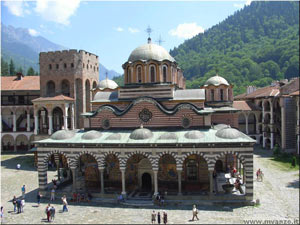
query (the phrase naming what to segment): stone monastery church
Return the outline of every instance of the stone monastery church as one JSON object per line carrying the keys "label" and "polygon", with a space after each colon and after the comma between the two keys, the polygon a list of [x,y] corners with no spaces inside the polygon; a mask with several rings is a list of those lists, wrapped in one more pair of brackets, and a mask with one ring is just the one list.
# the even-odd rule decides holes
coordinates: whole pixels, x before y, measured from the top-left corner
{"label": "stone monastery church", "polygon": [[[99,67],[98,56],[84,51],[68,50],[70,51],[40,53],[40,78],[41,96],[33,101],[34,107],[34,132],[36,136],[37,160],[39,187],[43,194],[49,193],[51,182],[47,177],[48,166],[52,163],[57,166],[60,185],[60,190],[70,195],[74,192],[88,192],[95,196],[110,197],[120,193],[126,197],[164,195],[166,199],[202,199],[222,200],[231,199],[249,202],[253,199],[253,145],[257,142],[238,130],[238,109],[233,107],[233,86],[226,80],[218,75],[212,77],[199,89],[185,89],[185,77],[176,62],[164,48],[151,42],[150,37],[147,43],[138,47],[131,52],[127,61],[121,66],[124,70],[124,84],[121,88],[112,80],[106,79],[98,81]],[[222,186],[228,179],[224,176],[229,167],[235,167],[241,176],[243,193],[238,192],[225,194]],[[212,175],[215,169],[217,177]]]}

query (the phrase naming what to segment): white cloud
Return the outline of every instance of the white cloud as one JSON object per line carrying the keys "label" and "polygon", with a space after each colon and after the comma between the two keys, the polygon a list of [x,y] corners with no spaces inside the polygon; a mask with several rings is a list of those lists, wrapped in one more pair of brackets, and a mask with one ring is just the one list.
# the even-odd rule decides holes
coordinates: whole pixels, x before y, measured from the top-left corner
{"label": "white cloud", "polygon": [[246,5],[247,6],[251,4],[252,0],[246,0],[245,6]]}
{"label": "white cloud", "polygon": [[243,8],[245,6],[249,6],[251,4],[252,0],[246,0],[246,2],[244,3],[234,3],[233,6],[237,8]]}
{"label": "white cloud", "polygon": [[39,32],[33,29],[28,29],[29,34],[32,36],[38,36],[39,34]]}
{"label": "white cloud", "polygon": [[76,11],[80,4],[80,0],[71,0],[73,1],[67,0],[37,0],[36,5],[35,11],[44,19],[50,21],[65,25],[69,25],[70,22],[69,19]]}
{"label": "white cloud", "polygon": [[125,30],[121,27],[118,27],[114,29],[119,32],[121,32]]}
{"label": "white cloud", "polygon": [[200,33],[204,33],[204,29],[196,23],[182,23],[184,24],[179,24],[176,29],[171,29],[169,32],[169,34],[173,36],[177,36],[177,37],[186,39],[191,38],[196,35]]}
{"label": "white cloud", "polygon": [[130,27],[129,26],[128,31],[132,33],[136,33],[139,32],[139,29]]}
{"label": "white cloud", "polygon": [[7,7],[11,14],[12,14],[16,16],[24,16],[24,8],[25,6],[24,1],[19,1],[7,0],[9,1],[4,1],[4,5]]}

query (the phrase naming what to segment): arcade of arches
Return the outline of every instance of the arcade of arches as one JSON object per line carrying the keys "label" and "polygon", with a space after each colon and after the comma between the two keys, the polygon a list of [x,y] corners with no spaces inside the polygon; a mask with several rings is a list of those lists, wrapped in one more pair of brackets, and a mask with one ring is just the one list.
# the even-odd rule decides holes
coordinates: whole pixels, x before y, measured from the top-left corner
{"label": "arcade of arches", "polygon": [[73,191],[85,191],[91,193],[98,193],[104,195],[119,193],[126,194],[136,191],[150,192],[155,194],[167,192],[169,196],[180,195],[211,195],[216,189],[215,182],[212,175],[213,169],[218,173],[225,173],[229,167],[235,167],[240,173],[243,178],[246,191],[245,197],[253,196],[252,169],[253,169],[252,156],[243,155],[243,153],[237,153],[221,152],[209,158],[206,154],[199,154],[195,152],[194,154],[184,153],[181,157],[177,154],[171,153],[161,153],[158,157],[154,157],[150,154],[134,153],[126,154],[123,158],[119,152],[105,152],[104,154],[84,153],[71,154],[68,152],[59,151],[55,153],[42,153],[38,155],[39,166],[43,163],[44,167],[38,166],[40,191],[46,191],[49,186],[47,180],[47,170],[52,167],[57,169],[58,173],[58,177],[62,186],[71,185]]}

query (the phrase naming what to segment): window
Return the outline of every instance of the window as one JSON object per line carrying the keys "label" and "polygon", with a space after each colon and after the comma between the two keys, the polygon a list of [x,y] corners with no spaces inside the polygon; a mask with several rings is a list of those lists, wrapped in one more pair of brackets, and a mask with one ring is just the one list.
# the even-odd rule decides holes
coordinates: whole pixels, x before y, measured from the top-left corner
{"label": "window", "polygon": [[24,104],[25,102],[25,97],[23,96],[18,96],[18,100],[19,104]]}
{"label": "window", "polygon": [[211,90],[211,101],[214,101],[214,90]]}
{"label": "window", "polygon": [[131,83],[131,72],[129,67],[127,70],[127,83]]}
{"label": "window", "polygon": [[83,62],[83,70],[85,68],[85,64]]}
{"label": "window", "polygon": [[56,64],[56,69],[59,69],[59,64]]}
{"label": "window", "polygon": [[189,160],[187,163],[187,176],[188,180],[192,181],[196,181],[198,176],[197,170],[198,170],[197,166],[197,162],[193,159],[194,160]]}
{"label": "window", "polygon": [[139,66],[137,70],[138,78],[138,83],[141,83],[142,81],[142,68]]}
{"label": "window", "polygon": [[65,62],[64,64],[64,68],[67,68],[67,64]]}
{"label": "window", "polygon": [[55,83],[53,81],[49,81],[46,86],[47,90],[46,88],[47,96],[49,97],[53,97],[55,94]]}
{"label": "window", "polygon": [[53,69],[52,68],[52,65],[50,63],[49,65],[49,70]]}
{"label": "window", "polygon": [[89,68],[87,63],[86,68],[88,69]]}
{"label": "window", "polygon": [[9,102],[14,102],[15,101],[15,97],[13,96],[9,96],[8,99]]}
{"label": "window", "polygon": [[165,65],[163,68],[163,82],[166,83],[167,81],[167,68]]}
{"label": "window", "polygon": [[99,71],[99,67],[97,67],[97,71]]}
{"label": "window", "polygon": [[154,83],[155,81],[155,68],[156,67],[152,66],[150,68],[150,73],[151,83]]}
{"label": "window", "polygon": [[223,89],[221,89],[220,92],[220,100],[223,101],[224,99]]}
{"label": "window", "polygon": [[71,64],[71,68],[74,68],[74,64],[72,62]]}

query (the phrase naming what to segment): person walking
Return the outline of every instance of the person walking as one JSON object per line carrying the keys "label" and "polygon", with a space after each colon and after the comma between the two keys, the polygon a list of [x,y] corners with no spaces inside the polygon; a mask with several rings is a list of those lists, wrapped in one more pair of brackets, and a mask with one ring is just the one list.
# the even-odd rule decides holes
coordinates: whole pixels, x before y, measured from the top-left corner
{"label": "person walking", "polygon": [[161,223],[161,219],[160,212],[158,212],[157,215],[157,221],[159,225]]}
{"label": "person walking", "polygon": [[65,194],[62,198],[63,206],[63,212],[66,211],[68,212],[67,203],[68,205],[66,196]]}
{"label": "person walking", "polygon": [[54,221],[55,213],[55,209],[53,205],[50,210],[51,221]]}
{"label": "person walking", "polygon": [[38,208],[40,205],[40,203],[42,195],[41,195],[39,191],[37,194],[37,198]]}
{"label": "person walking", "polygon": [[51,191],[51,196],[50,200],[53,201],[55,200],[55,189],[53,187]]}
{"label": "person walking", "polygon": [[51,208],[50,203],[49,203],[45,210],[45,212],[47,216],[47,221],[50,222],[50,218],[51,214],[50,210]]}
{"label": "person walking", "polygon": [[17,206],[17,213],[21,213],[21,200],[19,199],[18,198],[16,202]]}
{"label": "person walking", "polygon": [[197,217],[198,211],[196,207],[196,205],[193,205],[192,215],[193,213],[192,221],[194,221],[195,216],[197,219],[198,220],[199,220],[198,215]]}
{"label": "person walking", "polygon": [[23,198],[21,201],[21,212],[24,212],[25,203],[25,199]]}
{"label": "person walking", "polygon": [[3,222],[4,212],[3,206],[1,206],[0,217],[1,215],[1,224]]}
{"label": "person walking", "polygon": [[12,201],[14,208],[14,212],[16,213],[17,204],[17,200],[16,196],[14,196]]}
{"label": "person walking", "polygon": [[25,198],[25,194],[26,188],[25,190],[25,185],[23,185],[21,189],[22,193],[22,198],[26,199]]}
{"label": "person walking", "polygon": [[163,220],[164,224],[167,224],[167,214],[164,210],[163,215]]}
{"label": "person walking", "polygon": [[152,224],[154,224],[156,220],[156,215],[154,209],[151,215],[151,220]]}

